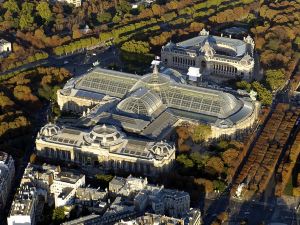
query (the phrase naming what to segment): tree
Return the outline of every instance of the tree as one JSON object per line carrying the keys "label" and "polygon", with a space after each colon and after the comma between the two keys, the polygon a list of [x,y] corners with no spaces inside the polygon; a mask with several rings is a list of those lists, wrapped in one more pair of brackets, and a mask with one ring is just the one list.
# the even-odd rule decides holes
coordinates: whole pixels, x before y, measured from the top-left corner
{"label": "tree", "polygon": [[213,182],[207,179],[200,178],[196,178],[195,180],[194,178],[194,183],[197,185],[203,185],[205,189],[206,194],[207,193],[209,193],[213,192],[214,188],[213,186]]}
{"label": "tree", "polygon": [[122,20],[120,15],[117,14],[113,17],[112,21],[117,24],[118,23]]}
{"label": "tree", "polygon": [[285,75],[282,70],[267,70],[266,73],[266,82],[269,87],[274,91],[279,89],[281,86],[282,88],[286,80]]}
{"label": "tree", "polygon": [[12,13],[17,12],[21,11],[20,10],[16,1],[14,0],[7,0],[9,1],[5,1],[3,4],[4,9],[5,8]]}
{"label": "tree", "polygon": [[37,4],[36,9],[41,18],[42,18],[48,23],[52,18],[52,13],[49,6],[48,2],[47,2],[42,1]]}
{"label": "tree", "polygon": [[192,22],[190,25],[190,31],[193,32],[199,32],[204,28],[204,24],[202,23],[196,22]]}
{"label": "tree", "polygon": [[211,135],[211,127],[209,125],[203,124],[199,124],[195,126],[193,131],[192,134],[192,140],[195,142],[199,142],[207,140]]}
{"label": "tree", "polygon": [[131,8],[132,8],[131,6],[127,1],[121,0],[119,4],[118,6],[117,4],[116,10],[120,13],[125,13],[125,14],[130,12]]}
{"label": "tree", "polygon": [[105,12],[103,13],[102,13],[97,16],[97,20],[101,23],[106,23],[112,20],[112,16],[109,12]]}
{"label": "tree", "polygon": [[245,90],[248,92],[250,92],[251,88],[251,84],[246,81],[240,81],[236,82],[236,84],[237,88]]}
{"label": "tree", "polygon": [[152,5],[152,10],[154,15],[161,16],[164,12],[163,8],[159,5],[155,4]]}
{"label": "tree", "polygon": [[36,101],[38,100],[36,96],[32,95],[31,89],[27,86],[22,85],[18,85],[14,88],[13,93],[14,95],[18,100],[23,101]]}
{"label": "tree", "polygon": [[297,188],[293,188],[293,196],[298,197],[300,197],[300,187],[295,187]]}
{"label": "tree", "polygon": [[32,12],[34,8],[34,4],[29,2],[26,2],[22,3],[21,15],[22,14],[32,14]]}
{"label": "tree", "polygon": [[222,192],[226,189],[226,185],[223,181],[219,180],[214,180],[213,183],[214,189],[219,191]]}
{"label": "tree", "polygon": [[74,39],[78,39],[82,37],[82,34],[77,25],[74,25],[72,28],[72,38]]}
{"label": "tree", "polygon": [[113,175],[109,174],[98,174],[95,176],[98,181],[99,181],[101,185],[106,186],[108,186],[109,182],[113,179]]}
{"label": "tree", "polygon": [[229,144],[229,142],[225,140],[221,140],[217,145],[218,148],[222,150],[226,150],[228,148]]}
{"label": "tree", "polygon": [[222,157],[223,161],[228,165],[231,166],[236,160],[239,155],[239,151],[238,151],[235,149],[231,148],[229,149],[224,152],[223,151]]}
{"label": "tree", "polygon": [[52,219],[55,223],[59,224],[63,222],[65,219],[66,218],[65,213],[64,206],[59,207],[55,208],[53,212]]}
{"label": "tree", "polygon": [[229,217],[229,216],[227,212],[222,212],[217,216],[219,217],[217,217],[220,222],[223,223],[227,221],[228,221]]}
{"label": "tree", "polygon": [[23,14],[20,16],[19,25],[22,31],[23,30],[25,29],[28,30],[32,29],[34,18],[29,14]]}
{"label": "tree", "polygon": [[176,159],[176,161],[180,164],[186,169],[190,169],[194,167],[194,164],[192,160],[188,158],[189,157],[185,154],[180,154]]}
{"label": "tree", "polygon": [[145,54],[149,53],[150,49],[149,43],[141,41],[137,41],[133,40],[131,41],[130,41],[123,43],[121,48],[123,51],[135,53],[141,54]]}
{"label": "tree", "polygon": [[181,139],[185,140],[189,138],[189,133],[188,128],[184,126],[181,126],[176,128],[176,132],[180,139]]}
{"label": "tree", "polygon": [[198,152],[194,152],[190,154],[190,156],[191,160],[197,165],[198,168],[204,167],[207,162],[210,156],[206,154],[201,154]]}
{"label": "tree", "polygon": [[210,224],[213,225],[221,225],[218,221],[214,221]]}
{"label": "tree", "polygon": [[206,171],[212,174],[212,175],[216,174],[220,175],[223,172],[224,168],[224,164],[220,157],[214,156],[215,157],[211,157],[207,162],[205,167]]}
{"label": "tree", "polygon": [[268,105],[272,104],[273,97],[272,96],[271,92],[261,85],[259,82],[255,81],[251,84],[251,86],[254,90],[255,91],[256,91],[258,95],[258,99],[260,100],[263,105]]}
{"label": "tree", "polygon": [[14,106],[14,102],[8,97],[3,93],[5,92],[0,92],[0,109],[4,110],[6,108],[12,108],[10,107]]}
{"label": "tree", "polygon": [[36,154],[32,153],[30,157],[30,162],[31,164],[35,163],[36,159]]}

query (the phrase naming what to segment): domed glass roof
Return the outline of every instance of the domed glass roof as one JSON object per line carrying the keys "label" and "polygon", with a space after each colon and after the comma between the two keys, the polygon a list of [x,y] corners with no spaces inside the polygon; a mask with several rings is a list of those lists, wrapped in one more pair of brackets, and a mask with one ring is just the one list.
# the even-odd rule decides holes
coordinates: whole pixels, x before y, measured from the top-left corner
{"label": "domed glass roof", "polygon": [[141,78],[141,81],[151,86],[163,85],[168,84],[172,81],[171,80],[169,77],[158,72],[158,69],[156,65],[155,65],[152,73],[146,75]]}
{"label": "domed glass roof", "polygon": [[128,97],[126,98],[118,104],[117,108],[122,111],[130,113],[138,114],[142,115],[151,116],[157,109],[163,105],[163,104],[159,96],[155,93],[150,90],[143,88],[139,88]]}
{"label": "domed glass roof", "polygon": [[49,124],[45,125],[41,130],[40,133],[41,135],[46,137],[50,137],[54,135],[58,134],[58,133],[60,129],[57,125],[53,124]]}
{"label": "domed glass roof", "polygon": [[87,143],[92,144],[97,144],[105,146],[111,146],[117,144],[121,142],[124,135],[120,132],[118,131],[116,127],[112,126],[100,125],[96,125],[89,134],[84,137]]}

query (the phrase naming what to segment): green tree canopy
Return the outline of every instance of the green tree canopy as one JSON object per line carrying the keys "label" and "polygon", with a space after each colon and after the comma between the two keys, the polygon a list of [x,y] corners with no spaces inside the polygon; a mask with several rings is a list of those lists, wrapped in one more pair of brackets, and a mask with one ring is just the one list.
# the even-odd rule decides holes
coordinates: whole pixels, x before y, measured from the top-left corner
{"label": "green tree canopy", "polygon": [[126,1],[119,1],[121,2],[117,5],[116,10],[121,13],[125,13],[125,14],[130,12],[131,8],[132,8],[130,4]]}
{"label": "green tree canopy", "polygon": [[214,180],[213,183],[214,189],[219,191],[222,192],[226,189],[226,185],[223,181],[219,180]]}
{"label": "green tree canopy", "polygon": [[111,22],[110,21],[112,20],[112,16],[109,12],[106,12],[102,13],[97,16],[97,20],[101,23]]}
{"label": "green tree canopy", "polygon": [[210,137],[212,130],[211,132],[211,127],[208,125],[204,124],[200,124],[195,126],[193,131],[192,134],[192,140],[195,142],[199,142],[204,141],[208,138]]}
{"label": "green tree canopy", "polygon": [[134,53],[143,54],[149,53],[150,49],[149,43],[141,41],[137,41],[133,40],[124,43],[121,48],[123,51],[130,52]]}
{"label": "green tree canopy", "polygon": [[229,142],[225,140],[221,140],[218,144],[217,142],[216,148],[217,146],[218,150],[224,151],[225,150],[229,147]]}
{"label": "green tree canopy", "polygon": [[98,174],[95,176],[98,181],[99,181],[102,186],[108,186],[109,182],[113,179],[114,176],[110,174]]}
{"label": "green tree canopy", "polygon": [[23,14],[20,16],[19,25],[19,26],[21,29],[22,30],[27,29],[25,30],[30,30],[32,27],[34,19],[30,14]]}
{"label": "green tree canopy", "polygon": [[48,2],[47,2],[42,1],[37,4],[36,9],[38,13],[41,17],[42,18],[47,22],[49,22],[52,18],[52,13],[49,6]]}
{"label": "green tree canopy", "polygon": [[53,222],[57,223],[58,224],[59,224],[64,221],[66,217],[65,215],[65,211],[63,206],[59,207],[58,207],[54,209],[52,217]]}
{"label": "green tree canopy", "polygon": [[262,86],[259,82],[256,81],[251,84],[253,85],[251,85],[254,90],[255,91],[256,91],[258,95],[258,99],[260,100],[263,105],[268,105],[272,104],[272,98],[273,100],[272,94],[269,90]]}
{"label": "green tree canopy", "polygon": [[177,162],[182,165],[185,169],[189,169],[194,167],[194,162],[185,154],[180,154],[176,159]]}
{"label": "green tree canopy", "polygon": [[34,4],[29,2],[24,2],[23,4],[22,2],[22,6],[21,13],[24,14],[31,14],[34,8]]}
{"label": "green tree canopy", "polygon": [[116,14],[113,18],[112,20],[114,23],[118,23],[122,20],[120,15]]}
{"label": "green tree canopy", "polygon": [[8,0],[7,2],[6,0],[3,4],[3,7],[12,13],[17,12],[21,11],[20,10],[16,1],[14,0]]}
{"label": "green tree canopy", "polygon": [[208,154],[202,154],[198,152],[194,152],[190,154],[190,157],[192,161],[196,164],[198,168],[205,166],[205,165],[210,157]]}
{"label": "green tree canopy", "polygon": [[29,30],[33,29],[34,16],[33,18],[32,14],[33,15],[34,4],[33,3],[25,2],[22,5],[22,9],[20,13],[19,27],[23,30],[25,29]]}
{"label": "green tree canopy", "polygon": [[237,88],[245,90],[248,92],[250,92],[251,88],[251,84],[246,81],[240,81],[236,82],[236,84]]}
{"label": "green tree canopy", "polygon": [[282,70],[267,70],[266,73],[266,82],[267,84],[273,91],[278,89],[283,86],[286,80],[285,75]]}

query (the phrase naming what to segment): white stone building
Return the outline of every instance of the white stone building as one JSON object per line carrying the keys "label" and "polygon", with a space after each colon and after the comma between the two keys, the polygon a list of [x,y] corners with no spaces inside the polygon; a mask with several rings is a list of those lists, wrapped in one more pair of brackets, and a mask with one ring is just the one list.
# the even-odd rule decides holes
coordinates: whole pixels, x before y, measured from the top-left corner
{"label": "white stone building", "polygon": [[0,54],[4,53],[8,53],[12,51],[12,46],[11,42],[8,41],[4,39],[0,39]]}
{"label": "white stone building", "polygon": [[253,126],[257,118],[259,110],[259,103],[246,97],[233,94],[211,88],[197,87],[191,85],[187,85],[182,77],[174,72],[166,74],[159,73],[155,66],[153,73],[142,76],[114,71],[106,70],[98,68],[80,77],[74,78],[69,81],[62,90],[58,90],[57,95],[58,103],[62,111],[70,111],[85,114],[81,120],[81,124],[87,125],[99,123],[111,124],[120,127],[124,130],[133,133],[155,140],[162,140],[179,124],[184,121],[191,121],[194,123],[203,123],[209,125],[212,131],[210,138],[230,137],[235,138],[246,131]]}
{"label": "white stone building", "polygon": [[80,7],[82,3],[82,0],[56,0],[62,2],[66,2],[66,3],[74,5],[76,7]]}
{"label": "white stone building", "polygon": [[23,183],[18,190],[14,198],[7,221],[8,225],[35,225],[36,223],[36,214],[38,202],[37,194],[36,189],[33,185],[32,183]]}
{"label": "white stone building", "polygon": [[[115,177],[109,182],[109,189],[110,195],[114,195],[116,198],[108,207],[103,216],[92,215],[71,221],[64,223],[64,225],[87,224],[97,224],[99,225],[114,224],[119,221],[138,217],[146,212],[155,213],[155,218],[165,218],[173,219],[173,221],[178,221],[183,222],[182,225],[188,224],[193,225],[201,225],[201,212],[190,208],[190,197],[188,193],[181,191],[166,189],[162,186],[156,186],[149,184],[147,178],[138,178],[130,175],[127,178]],[[136,222],[135,218],[134,220],[128,222]],[[158,204],[160,205],[159,210],[157,208]],[[136,223],[128,223],[132,225]],[[144,223],[148,225],[152,223]],[[161,223],[153,223],[157,224]],[[161,216],[166,215],[168,216]]]}
{"label": "white stone building", "polygon": [[124,179],[116,177],[110,182],[109,187],[109,191],[119,196],[133,199],[135,210],[143,212],[146,208],[149,205],[155,214],[165,215],[166,214],[175,217],[179,218],[185,215],[189,211],[190,207],[190,197],[188,193],[183,191],[179,191],[170,189],[166,189],[162,186],[155,186],[148,183],[147,179],[137,178],[130,176],[128,178]]}
{"label": "white stone building", "polygon": [[100,188],[96,189],[87,187],[85,188],[79,188],[76,190],[75,203],[82,206],[87,207],[90,212],[97,212],[101,213],[107,208],[108,190],[105,190],[103,191],[99,189]]}
{"label": "white stone building", "polygon": [[201,74],[208,79],[213,78],[227,78],[231,79],[240,78],[246,80],[252,80],[254,71],[254,47],[255,45],[253,40],[249,35],[242,40],[236,39],[232,39],[231,37],[215,36],[209,34],[209,32],[204,29],[200,32],[200,35],[196,37],[176,44],[171,42],[162,47],[161,54],[161,58],[163,65],[184,71],[187,71],[189,67],[195,67],[200,68]]}
{"label": "white stone building", "polygon": [[147,213],[144,215],[131,220],[120,221],[114,225],[167,225],[201,225],[202,223],[201,212],[198,210],[191,209],[187,216],[184,218],[176,218],[163,215]]}
{"label": "white stone building", "polygon": [[7,198],[10,192],[13,180],[15,174],[15,170],[14,161],[12,157],[6,153],[0,151],[0,210],[4,209],[5,205],[6,207]]}
{"label": "white stone building", "polygon": [[76,190],[81,187],[85,187],[85,175],[79,174],[75,174],[71,172],[61,172],[54,175],[53,183],[50,188],[50,192],[54,195],[55,204],[55,208],[56,207],[74,204],[74,199],[76,194]]}
{"label": "white stone building", "polygon": [[134,219],[130,220],[121,221],[115,224],[116,225],[166,225],[164,224],[173,225],[184,225],[184,221],[185,220],[176,218],[165,216],[166,215],[161,215],[146,213],[145,215],[138,217]]}
{"label": "white stone building", "polygon": [[117,171],[138,172],[150,175],[156,175],[160,172],[168,171],[175,160],[175,147],[163,142],[151,142],[133,138],[127,138],[125,134],[113,126],[99,125],[87,129],[71,128],[61,128],[53,124],[49,124],[41,129],[36,139],[36,148],[38,156],[75,163],[82,165],[100,166],[104,169]]}

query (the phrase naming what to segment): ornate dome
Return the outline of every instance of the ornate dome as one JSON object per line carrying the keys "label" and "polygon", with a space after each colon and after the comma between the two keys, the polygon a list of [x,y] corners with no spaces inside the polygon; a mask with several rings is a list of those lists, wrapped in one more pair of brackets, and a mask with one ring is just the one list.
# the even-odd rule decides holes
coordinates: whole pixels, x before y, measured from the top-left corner
{"label": "ornate dome", "polygon": [[153,86],[169,84],[171,81],[169,77],[165,75],[158,72],[158,69],[156,65],[154,65],[153,73],[149,74],[146,75],[141,78],[141,82],[142,81],[148,85]]}
{"label": "ornate dome", "polygon": [[122,138],[125,136],[120,132],[118,131],[116,127],[112,126],[100,125],[98,125],[94,127],[91,132],[84,137],[86,142],[90,144],[98,144],[104,146],[112,146],[120,143],[121,141],[122,143]]}
{"label": "ornate dome", "polygon": [[46,137],[50,137],[54,135],[58,134],[58,133],[60,129],[57,125],[53,124],[52,125],[51,123],[46,125],[41,129],[40,134],[41,135]]}
{"label": "ornate dome", "polygon": [[158,142],[153,145],[150,150],[155,156],[162,157],[169,155],[170,152],[174,150],[172,146],[167,143],[160,141],[162,142]]}
{"label": "ornate dome", "polygon": [[155,93],[154,93],[150,90],[143,88],[139,88],[128,97],[123,100],[118,104],[117,108],[122,111],[130,113],[138,114],[142,115],[151,116],[157,109],[163,105],[163,104],[159,96]]}

